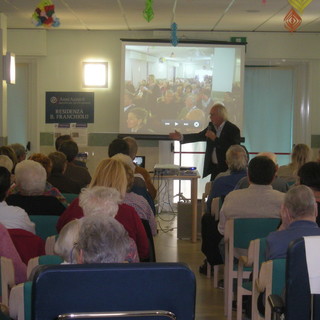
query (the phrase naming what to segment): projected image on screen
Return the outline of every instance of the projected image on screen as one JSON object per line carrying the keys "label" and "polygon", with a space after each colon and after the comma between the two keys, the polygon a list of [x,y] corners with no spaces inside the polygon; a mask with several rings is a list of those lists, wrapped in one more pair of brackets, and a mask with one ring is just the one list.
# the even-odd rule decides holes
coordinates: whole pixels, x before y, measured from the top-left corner
{"label": "projected image on screen", "polygon": [[228,110],[230,121],[242,127],[243,93],[242,83],[243,75],[243,61],[244,47],[235,45],[191,44],[180,44],[175,48],[171,44],[123,42],[123,81],[121,90],[120,133],[149,134],[167,134],[175,130],[185,133],[198,132],[208,126],[210,109],[215,102],[223,102]]}

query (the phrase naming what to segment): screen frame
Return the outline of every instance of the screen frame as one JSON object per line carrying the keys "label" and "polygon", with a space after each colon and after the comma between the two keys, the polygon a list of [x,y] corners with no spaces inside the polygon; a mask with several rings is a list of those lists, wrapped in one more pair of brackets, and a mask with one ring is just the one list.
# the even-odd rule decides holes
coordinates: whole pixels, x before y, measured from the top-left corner
{"label": "screen frame", "polygon": [[[121,72],[120,95],[120,103],[119,110],[121,114],[121,107],[123,102],[122,93],[124,92],[125,78],[125,45],[137,43],[142,46],[146,46],[154,44],[167,44],[168,46],[172,45],[170,40],[166,39],[136,39],[120,38],[122,48],[121,51]],[[245,59],[246,48],[247,42],[222,41],[212,40],[191,40],[182,39],[184,40],[179,40],[179,44],[196,45],[212,45],[235,46],[240,46],[244,48],[242,57],[241,62],[241,80],[242,85],[241,89],[244,94],[244,81]],[[129,133],[124,133],[120,132],[120,127],[121,115],[119,115],[119,137],[131,136],[137,139],[146,140],[171,140],[167,134]],[[239,126],[241,131],[243,126],[243,121],[241,118],[241,122]],[[242,103],[242,112],[244,108],[244,100]]]}

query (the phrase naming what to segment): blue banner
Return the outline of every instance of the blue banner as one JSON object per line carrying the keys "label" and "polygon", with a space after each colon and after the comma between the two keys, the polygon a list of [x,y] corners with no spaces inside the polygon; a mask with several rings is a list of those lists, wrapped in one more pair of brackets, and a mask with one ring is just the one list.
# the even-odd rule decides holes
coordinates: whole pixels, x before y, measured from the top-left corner
{"label": "blue banner", "polygon": [[46,123],[94,123],[94,92],[46,92]]}

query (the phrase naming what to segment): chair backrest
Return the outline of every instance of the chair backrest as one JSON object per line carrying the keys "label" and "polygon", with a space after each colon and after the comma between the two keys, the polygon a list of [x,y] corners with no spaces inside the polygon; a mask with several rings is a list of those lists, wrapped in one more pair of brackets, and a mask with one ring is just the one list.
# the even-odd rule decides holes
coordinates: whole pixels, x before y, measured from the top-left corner
{"label": "chair backrest", "polygon": [[58,235],[54,235],[47,237],[47,238],[45,242],[45,254],[48,255],[52,255],[56,254],[54,252],[54,246],[56,241],[58,237]]}
{"label": "chair backrest", "polygon": [[25,320],[31,320],[31,310],[32,288],[32,283],[33,282],[30,281],[23,283],[17,285],[13,287],[10,293],[9,306],[10,316],[12,319]]}
{"label": "chair backrest", "polygon": [[238,248],[247,249],[249,246],[250,241],[255,239],[262,238],[266,237],[269,233],[276,230],[280,222],[280,218],[240,218],[238,219],[234,219],[234,224],[233,228],[234,234],[234,248]]}
{"label": "chair backrest", "polygon": [[69,204],[75,199],[80,196],[78,195],[80,194],[66,193],[62,193],[62,194],[65,198],[68,204]]}
{"label": "chair backrest", "polygon": [[[293,320],[300,319],[298,320],[311,319],[319,319],[320,315],[320,295],[315,295],[311,296],[308,271],[307,267],[305,249],[305,242],[303,237],[292,242],[289,246],[287,254],[286,283],[286,320]],[[312,318],[310,317],[311,313],[314,314]]]}
{"label": "chair backrest", "polygon": [[15,284],[15,272],[13,262],[11,259],[4,257],[0,257],[1,278],[1,295],[2,299],[1,302],[7,306],[9,305],[9,294],[10,290]]}
{"label": "chair backrest", "polygon": [[281,296],[284,290],[285,286],[286,263],[286,259],[276,259],[270,260],[262,263],[260,272],[259,277],[256,282],[256,288],[260,293],[265,292],[264,298],[265,312],[265,319],[271,319],[271,309],[270,305],[267,301],[268,296],[272,294]]}
{"label": "chair backrest", "polygon": [[30,220],[35,223],[36,230],[36,234],[44,240],[45,240],[50,236],[55,235],[57,234],[56,225],[58,221],[59,217],[60,216],[46,215],[30,215]]}
{"label": "chair backrest", "polygon": [[20,229],[7,229],[15,246],[22,260],[26,265],[31,258],[45,254],[45,243],[43,239],[36,235],[28,231]]}
{"label": "chair backrest", "polygon": [[39,265],[51,265],[60,264],[64,261],[63,260],[60,256],[54,255],[44,255],[36,257],[35,257],[29,260],[27,267],[27,278],[29,278],[34,268]]}
{"label": "chair backrest", "polygon": [[195,277],[192,271],[186,266],[180,263],[123,263],[119,264],[95,264],[50,266],[41,271],[34,278],[32,292],[32,320],[53,320],[60,314],[75,312],[99,312],[122,311],[165,310],[175,313],[177,319],[190,320],[195,319]]}

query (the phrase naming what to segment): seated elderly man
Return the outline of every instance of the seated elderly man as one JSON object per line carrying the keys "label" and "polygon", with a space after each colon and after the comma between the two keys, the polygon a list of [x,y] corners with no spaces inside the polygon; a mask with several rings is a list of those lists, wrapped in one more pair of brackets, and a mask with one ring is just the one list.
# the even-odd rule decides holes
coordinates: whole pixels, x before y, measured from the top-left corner
{"label": "seated elderly man", "polygon": [[30,215],[61,215],[65,209],[64,205],[55,197],[47,195],[43,195],[46,185],[47,173],[43,166],[38,162],[31,160],[24,160],[17,164],[15,171],[15,177],[16,183],[19,193],[8,196],[6,200],[7,204],[10,205],[17,206],[23,209]]}
{"label": "seated elderly man", "polygon": [[8,229],[22,229],[30,232],[35,234],[35,227],[34,223],[30,221],[27,213],[22,209],[18,207],[12,206],[8,206],[5,200],[6,194],[10,187],[11,183],[11,173],[5,168],[0,166],[0,223]]}
{"label": "seated elderly man", "polygon": [[52,184],[55,187],[59,189],[62,193],[66,193],[79,194],[80,192],[80,186],[74,181],[68,177],[64,175],[65,170],[66,172],[67,164],[67,159],[64,153],[56,151],[49,154],[48,156],[52,163],[52,167],[50,176],[48,178],[48,182]]}
{"label": "seated elderly man", "polygon": [[[232,145],[227,151],[226,156],[226,160],[230,174],[215,179],[212,183],[210,194],[208,195],[206,214],[202,216],[201,224],[202,223],[201,231],[202,235],[202,251],[206,257],[203,264],[199,268],[199,273],[207,274],[207,262],[209,262],[211,266],[223,263],[217,244],[222,240],[222,236],[217,229],[217,222],[211,211],[212,200],[219,197],[224,198],[228,193],[232,191],[239,180],[243,177],[247,175],[247,169],[246,171],[248,160],[247,153],[243,147],[239,145]],[[213,272],[212,268],[211,272]]]}
{"label": "seated elderly man", "polygon": [[78,154],[79,150],[77,145],[75,141],[69,140],[70,141],[66,141],[61,144],[58,151],[59,151],[65,154],[67,158],[67,167],[64,173],[65,176],[69,177],[69,178],[77,183],[80,189],[87,186],[90,182],[91,181],[91,177],[89,172],[86,168],[79,166],[74,163],[75,159]]}
{"label": "seated elderly man", "polygon": [[[286,180],[282,178],[277,176],[277,173],[275,177],[275,178],[272,182],[272,186],[274,190],[277,190],[281,192],[287,192],[289,188],[289,186]],[[265,156],[269,158],[275,163],[277,172],[278,172],[279,167],[277,162],[277,158],[275,154],[271,152],[262,152],[257,155],[258,156]],[[243,177],[237,184],[235,188],[236,189],[240,189],[247,188],[249,185],[248,177]]]}
{"label": "seated elderly man", "polygon": [[306,236],[320,236],[320,229],[316,223],[317,211],[317,206],[313,192],[308,186],[300,185],[291,188],[285,196],[283,206],[282,204],[281,213],[282,223],[278,231],[270,233],[267,238],[267,251],[266,255],[267,259],[271,259],[286,258],[287,250],[290,242],[296,239]]}
{"label": "seated elderly man", "polygon": [[116,220],[114,218],[100,215],[92,215],[94,216],[84,217],[80,229],[78,241],[76,245],[77,255],[77,262],[81,264],[84,263],[110,263],[133,262],[127,257],[131,249],[131,243],[129,235],[121,224]]}
{"label": "seated elderly man", "polygon": [[225,224],[227,219],[236,218],[280,218],[280,208],[284,197],[284,193],[274,190],[271,185],[276,173],[276,165],[272,160],[264,156],[258,156],[249,161],[248,171],[249,187],[245,189],[235,190],[231,192],[226,196],[222,207],[220,211],[220,218],[218,226],[219,232],[224,235]]}

